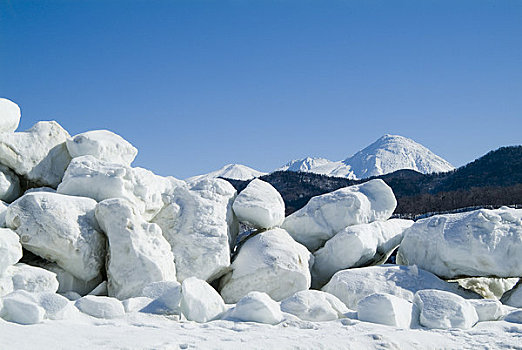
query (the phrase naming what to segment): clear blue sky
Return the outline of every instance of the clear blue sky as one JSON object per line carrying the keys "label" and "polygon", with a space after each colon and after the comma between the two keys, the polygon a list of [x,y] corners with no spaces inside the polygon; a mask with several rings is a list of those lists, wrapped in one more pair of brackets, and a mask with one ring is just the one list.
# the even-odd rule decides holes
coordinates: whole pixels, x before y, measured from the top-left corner
{"label": "clear blue sky", "polygon": [[271,170],[292,159],[308,156],[321,156],[334,160],[344,159],[386,133],[400,134],[417,140],[458,167],[499,146],[522,143],[522,0],[488,1],[428,1],[309,1],[305,0],[167,1],[48,1],[0,0],[0,96],[12,99],[22,107],[21,129],[26,129],[39,120],[56,120],[72,134],[94,129],[110,129],[132,142],[140,152],[135,164],[162,174],[181,178],[214,170],[227,163],[242,163],[263,171]]}

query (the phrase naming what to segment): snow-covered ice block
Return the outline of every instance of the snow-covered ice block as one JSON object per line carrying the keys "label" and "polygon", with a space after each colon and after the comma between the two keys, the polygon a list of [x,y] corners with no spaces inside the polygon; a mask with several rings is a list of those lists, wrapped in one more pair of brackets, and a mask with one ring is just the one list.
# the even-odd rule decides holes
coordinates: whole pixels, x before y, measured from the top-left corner
{"label": "snow-covered ice block", "polygon": [[93,290],[97,286],[102,282],[103,278],[101,274],[94,278],[88,281],[83,280],[76,277],[72,274],[59,266],[55,263],[46,263],[44,264],[38,265],[43,268],[56,274],[56,278],[59,284],[58,291],[56,292],[60,293],[75,292],[82,296],[87,294]]}
{"label": "snow-covered ice block", "polygon": [[250,292],[255,291],[265,292],[274,300],[279,301],[292,295],[297,291],[309,289],[311,283],[310,266],[313,262],[313,256],[305,247],[294,241],[286,231],[279,228],[259,233],[248,239],[241,247],[238,254],[231,266],[231,271],[221,281],[221,294],[227,303],[234,303]]}
{"label": "snow-covered ice block", "polygon": [[21,111],[18,105],[10,100],[5,98],[0,98],[0,133],[13,132],[17,129],[20,121],[21,115]]}
{"label": "snow-covered ice block", "polygon": [[101,318],[108,319],[117,318],[121,317],[125,315],[125,311],[122,303],[117,299],[111,297],[88,295],[79,299],[75,302],[75,306],[82,312],[89,315],[97,318]]}
{"label": "snow-covered ice block", "polygon": [[18,174],[39,185],[55,187],[59,184],[71,159],[66,147],[65,142],[69,135],[56,121],[43,121],[37,123],[30,129],[24,132],[8,133],[0,133],[0,163],[10,168]]}
{"label": "snow-covered ice block", "polygon": [[229,268],[230,262],[231,245],[238,233],[238,224],[231,207],[236,194],[235,188],[226,181],[221,179],[209,179],[198,183],[190,189],[180,187],[176,188],[169,200],[170,202],[152,221],[160,226],[166,239],[170,244],[175,257],[178,281],[182,281],[187,278],[193,276],[210,282],[219,277]]}
{"label": "snow-covered ice block", "polygon": [[281,322],[284,319],[279,304],[271,298],[266,293],[253,291],[249,293],[238,301],[235,307],[229,311],[228,317],[232,319],[247,322],[254,322],[274,325]]}
{"label": "snow-covered ice block", "polygon": [[0,228],[6,228],[6,224],[5,217],[7,212],[8,204],[0,200]]}
{"label": "snow-covered ice block", "polygon": [[482,209],[464,213],[439,215],[418,221],[406,231],[398,252],[397,259],[398,264],[411,265],[415,264],[444,278],[456,278],[466,276],[476,277],[483,276],[508,277],[522,277],[522,260],[511,258],[515,256],[522,256],[522,209],[514,209],[503,207],[495,210]]}
{"label": "snow-covered ice block", "polygon": [[72,158],[78,157],[86,155],[91,155],[100,160],[129,166],[134,160],[138,152],[139,151],[127,141],[120,136],[108,130],[94,130],[79,134],[67,140],[66,144],[69,152]]}
{"label": "snow-covered ice block", "polygon": [[247,186],[237,197],[233,204],[233,210],[240,222],[244,222],[260,229],[266,229],[279,226],[283,223],[285,216],[285,204],[280,194],[273,186],[266,182],[259,179],[253,179]]}
{"label": "snow-covered ice block", "polygon": [[348,226],[369,223],[375,221],[384,221],[390,218],[397,204],[393,191],[385,182],[379,179],[375,179],[362,184],[347,187],[319,196],[314,197],[302,208],[286,218],[282,226],[295,240],[304,245],[311,251],[316,250],[337,233]]}
{"label": "snow-covered ice block", "polygon": [[8,295],[3,298],[3,307],[0,316],[4,319],[8,321],[26,325],[41,323],[43,320],[46,312],[37,302],[32,294],[22,290],[18,290]]}
{"label": "snow-covered ice block", "polygon": [[281,309],[282,311],[296,316],[303,320],[315,322],[328,321],[334,320],[345,317],[344,315],[350,311],[343,302],[333,295],[328,293],[316,290],[304,290],[298,292],[291,296],[281,301]]}
{"label": "snow-covered ice block", "polygon": [[455,328],[468,329],[474,326],[479,320],[475,307],[465,299],[455,294],[439,290],[427,289],[418,291],[415,295],[413,302],[418,307],[420,314],[419,321],[421,325],[428,328],[445,329]]}
{"label": "snow-covered ice block", "polygon": [[194,277],[189,277],[183,281],[182,286],[181,310],[183,314],[189,320],[199,322],[206,322],[214,319],[225,311],[225,304],[222,298],[208,283],[203,280],[198,279]]}
{"label": "snow-covered ice block", "polygon": [[0,228],[0,276],[4,274],[8,268],[18,262],[22,257],[22,247],[19,241],[19,237],[15,232],[10,229],[4,228]]}
{"label": "snow-covered ice block", "polygon": [[135,312],[139,311],[146,307],[148,305],[153,301],[153,299],[146,297],[133,297],[123,300],[122,303],[123,305],[126,313]]}
{"label": "snow-covered ice block", "polygon": [[38,293],[41,292],[48,292],[55,293],[58,289],[59,284],[55,273],[42,268],[20,263],[16,264],[16,265],[9,267],[6,273],[11,276],[14,290],[24,290],[28,292]]}
{"label": "snow-covered ice block", "polygon": [[140,311],[147,313],[167,315],[179,315],[181,312],[181,303],[182,293],[181,284],[176,281],[164,281],[162,282],[153,282],[144,287],[142,294],[145,297],[151,299],[151,302],[144,306]]}
{"label": "snow-covered ice block", "polygon": [[130,202],[119,198],[114,198],[100,202],[96,208],[96,217],[100,226],[107,236],[109,249],[107,262],[108,290],[109,296],[113,296],[121,300],[136,296],[140,296],[144,286],[151,282],[176,280],[176,270],[170,245],[163,236],[159,226],[145,221]]}
{"label": "snow-covered ice block", "polygon": [[413,303],[393,295],[382,293],[376,293],[371,295],[370,295],[359,301],[357,308],[358,319],[361,321],[387,325],[402,328],[409,328],[418,324],[418,317],[417,310]]}
{"label": "snow-covered ice block", "polygon": [[501,298],[501,302],[505,305],[511,306],[513,307],[522,308],[522,282],[518,282],[518,284],[513,288],[505,293]]}
{"label": "snow-covered ice block", "polygon": [[518,323],[522,324],[522,310],[516,310],[507,314],[503,319],[504,321],[514,323]]}
{"label": "snow-covered ice block", "polygon": [[61,295],[53,293],[45,292],[43,293],[39,293],[35,295],[38,303],[45,311],[45,319],[58,320],[68,319],[74,317],[78,313],[78,309],[65,297]]}
{"label": "snow-covered ice block", "polygon": [[106,239],[100,231],[94,215],[97,202],[89,198],[69,196],[55,193],[41,192],[35,192],[24,195],[9,206],[6,216],[7,225],[18,233],[23,247],[49,261],[54,261],[61,267],[80,279],[88,281],[95,278],[99,275],[104,264]]}
{"label": "snow-covered ice block", "polygon": [[[0,301],[2,296],[6,295],[14,291],[13,283],[12,278],[8,273],[3,274],[5,275],[0,275]],[[1,311],[1,306],[0,309]]]}
{"label": "snow-covered ice block", "polygon": [[490,299],[500,299],[506,292],[510,290],[516,285],[520,278],[502,278],[480,277],[469,277],[455,280],[461,287],[472,291],[480,295],[485,298]]}
{"label": "snow-covered ice block", "polygon": [[173,177],[164,177],[156,175],[150,171],[142,168],[133,168],[123,165],[102,161],[89,155],[74,158],[67,169],[62,182],[58,187],[59,193],[92,198],[99,202],[111,198],[122,198],[131,202],[135,205],[146,220],[153,218],[165,204],[162,196],[172,193],[177,186],[185,186],[184,182]]}
{"label": "snow-covered ice block", "polygon": [[502,305],[502,303],[497,300],[485,299],[475,299],[467,300],[475,309],[478,315],[479,321],[495,321],[504,315],[504,311]]}
{"label": "snow-covered ice block", "polygon": [[8,168],[0,164],[0,200],[10,202],[16,199],[20,196],[21,192],[20,182],[18,176],[12,171]]}
{"label": "snow-covered ice block", "polygon": [[313,285],[320,287],[326,283],[337,271],[353,267],[359,267],[383,263],[400,243],[404,231],[414,223],[410,220],[392,219],[384,222],[377,221],[373,223],[350,226],[339,232],[334,237],[327,241],[325,245],[314,253],[314,262],[312,273]]}
{"label": "snow-covered ice block", "polygon": [[332,294],[339,298],[349,309],[356,309],[359,301],[368,296],[375,293],[384,293],[394,295],[411,302],[416,292],[425,289],[435,289],[442,290],[457,294],[467,298],[475,298],[479,295],[465,290],[459,289],[458,285],[449,283],[440,279],[432,273],[419,269],[415,266],[381,265],[383,266],[376,266],[348,269],[337,272],[331,279],[321,290]]}

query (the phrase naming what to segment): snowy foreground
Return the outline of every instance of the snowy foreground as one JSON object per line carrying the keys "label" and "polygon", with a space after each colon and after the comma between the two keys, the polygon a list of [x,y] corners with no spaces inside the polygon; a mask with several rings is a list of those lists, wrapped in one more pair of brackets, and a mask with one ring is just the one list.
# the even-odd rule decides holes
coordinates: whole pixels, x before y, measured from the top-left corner
{"label": "snowy foreground", "polygon": [[[0,349],[191,349],[246,348],[253,349],[479,349],[522,348],[522,210],[507,208],[436,216],[418,221],[391,219],[397,203],[391,188],[383,180],[373,180],[312,198],[304,207],[286,218],[284,200],[273,186],[259,179],[252,180],[239,194],[228,181],[208,176],[187,181],[157,175],[148,170],[131,166],[138,150],[121,137],[107,130],[97,130],[71,136],[57,122],[40,122],[27,131],[17,132],[21,109],[11,101],[0,98]],[[387,263],[395,251],[397,264]]]}

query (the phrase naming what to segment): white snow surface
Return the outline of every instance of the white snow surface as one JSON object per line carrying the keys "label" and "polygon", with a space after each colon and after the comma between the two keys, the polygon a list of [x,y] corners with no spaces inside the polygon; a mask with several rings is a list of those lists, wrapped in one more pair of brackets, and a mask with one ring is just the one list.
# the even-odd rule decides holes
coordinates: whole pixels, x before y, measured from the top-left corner
{"label": "white snow surface", "polygon": [[100,202],[96,207],[96,218],[100,226],[107,236],[108,240],[108,258],[106,264],[108,283],[108,295],[122,300],[132,297],[140,296],[143,289],[148,283],[162,281],[176,280],[176,270],[170,244],[164,238],[160,227],[156,224],[145,221],[131,203],[123,199],[114,198]]}
{"label": "white snow surface", "polygon": [[463,298],[455,294],[449,292],[437,290],[426,289],[418,291],[415,295],[413,302],[418,307],[420,314],[419,322],[423,326],[429,328],[435,328],[448,329],[453,328],[468,329],[475,325],[479,319],[474,306]]}
{"label": "white snow surface", "polygon": [[411,226],[414,222],[410,220],[393,219],[384,222],[378,221],[368,224],[364,224],[349,226],[335,235],[335,236],[326,242],[325,245],[314,253],[314,264],[312,270],[312,277],[313,285],[318,286],[324,285],[336,272],[347,268],[381,264],[386,261],[389,256],[401,241],[404,230]]}
{"label": "white snow surface", "polygon": [[8,167],[20,175],[39,185],[55,187],[59,184],[71,159],[66,147],[65,143],[69,135],[56,121],[42,121],[37,123],[30,129],[24,132],[8,133],[0,133],[0,163]]}
{"label": "white snow surface", "polygon": [[382,293],[376,293],[370,295],[359,301],[357,308],[357,316],[359,320],[369,322],[404,328],[414,327],[418,325],[418,317],[417,310],[413,303],[393,295]]}
{"label": "white snow surface", "polygon": [[349,309],[356,309],[359,301],[368,296],[375,293],[384,293],[394,295],[409,301],[413,301],[414,295],[417,291],[427,289],[434,289],[446,291],[460,295],[469,298],[479,298],[476,294],[459,288],[456,283],[452,284],[444,281],[431,273],[420,269],[415,266],[383,265],[349,269],[337,272],[331,279],[321,290],[332,294],[339,298]]}
{"label": "white snow surface", "polygon": [[277,190],[273,186],[266,182],[259,179],[253,179],[247,186],[235,199],[233,205],[233,209],[239,221],[249,224],[257,228],[263,228],[268,229],[274,227],[279,226],[283,223],[285,216],[285,205],[283,199]]}
{"label": "white snow surface", "polygon": [[228,164],[215,171],[206,174],[194,176],[184,180],[188,183],[196,183],[203,180],[217,178],[219,177],[237,180],[248,180],[260,177],[268,173],[261,172],[244,165],[238,164]]}
{"label": "white snow surface", "polygon": [[261,292],[254,291],[249,293],[238,301],[236,305],[229,312],[226,318],[246,322],[255,322],[275,325],[283,320],[283,316],[279,304],[271,298],[268,294]]}
{"label": "white snow surface", "polygon": [[181,288],[182,292],[181,305],[181,310],[184,316],[189,320],[202,323],[212,320],[216,318],[225,311],[225,304],[222,298],[216,290],[205,281],[198,279],[195,277],[189,277],[183,281]]}
{"label": "white snow surface", "polygon": [[424,269],[444,278],[491,276],[496,277],[522,277],[522,260],[513,258],[517,256],[522,256],[522,209],[515,209],[503,207],[495,210],[482,209],[463,213],[438,215],[418,221],[406,231],[398,252],[397,259],[398,264],[411,265],[415,264]]}
{"label": "white snow surface", "polygon": [[105,254],[105,236],[99,232],[98,224],[94,216],[97,202],[89,198],[70,196],[55,193],[43,192],[34,192],[22,196],[8,207],[6,218],[7,225],[17,233],[24,248],[49,261],[55,262],[61,267],[80,279],[88,281],[98,276],[104,264]]}
{"label": "white snow surface", "polygon": [[317,290],[304,290],[298,292],[287,298],[281,301],[281,311],[294,315],[303,320],[317,322],[330,321],[345,317],[345,313],[354,312],[347,308],[345,304],[332,294]]}
{"label": "white snow surface", "polygon": [[221,287],[221,294],[227,303],[234,303],[250,292],[255,291],[265,292],[274,300],[279,301],[292,295],[297,291],[309,289],[311,282],[310,267],[313,263],[313,257],[305,247],[294,241],[286,231],[279,228],[269,230],[259,233],[247,239],[241,247],[231,266],[231,272],[224,276],[220,283]]}
{"label": "white snow surface", "polygon": [[4,98],[0,98],[0,133],[9,132],[14,132],[17,128],[19,124],[21,116],[21,111],[18,105],[12,101],[8,99]]}
{"label": "white snow surface", "polygon": [[120,136],[108,130],[93,130],[76,135],[66,141],[67,148],[72,158],[87,155],[91,155],[103,161],[130,166],[139,151],[127,141]]}
{"label": "white snow surface", "polygon": [[206,179],[196,184],[190,189],[183,187],[176,188],[171,196],[169,196],[168,203],[152,221],[160,226],[164,236],[170,244],[176,261],[177,278],[180,282],[189,277],[193,276],[210,282],[224,274],[230,265],[231,244],[235,241],[239,228],[237,220],[232,212],[232,204],[236,196],[236,191],[230,183],[221,179]]}
{"label": "white snow surface", "polygon": [[315,251],[336,234],[348,226],[369,223],[376,221],[386,221],[392,214],[397,204],[393,191],[385,182],[379,179],[375,179],[362,184],[347,187],[322,195],[314,197],[302,208],[286,218],[282,226],[298,242],[304,245],[311,251]]}
{"label": "white snow surface", "polygon": [[152,219],[165,205],[163,197],[173,192],[175,188],[186,186],[184,182],[173,177],[162,177],[142,168],[132,168],[124,165],[102,161],[90,155],[74,158],[66,170],[62,183],[58,187],[58,192],[64,194],[88,197],[94,199],[99,202],[106,199],[115,198],[123,198],[134,204],[146,220]]}
{"label": "white snow surface", "polygon": [[19,237],[15,232],[10,229],[4,228],[0,228],[0,277],[4,274],[8,268],[18,262],[22,257],[22,247],[19,241]]}
{"label": "white snow surface", "polygon": [[0,163],[0,200],[3,201],[10,202],[14,200],[20,196],[21,192],[20,182],[18,177],[15,173],[5,166]]}

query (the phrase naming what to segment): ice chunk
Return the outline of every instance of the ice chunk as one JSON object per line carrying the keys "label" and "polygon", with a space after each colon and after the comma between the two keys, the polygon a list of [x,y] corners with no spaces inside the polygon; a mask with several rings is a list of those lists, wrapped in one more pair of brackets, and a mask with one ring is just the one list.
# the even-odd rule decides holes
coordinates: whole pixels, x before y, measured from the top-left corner
{"label": "ice chunk", "polygon": [[306,206],[287,217],[282,225],[296,241],[306,246],[310,251],[314,251],[321,247],[325,242],[337,233],[348,226],[386,220],[391,216],[397,204],[392,190],[383,180],[377,179],[361,184],[343,188],[320,196],[313,197]]}
{"label": "ice chunk", "polygon": [[75,292],[82,296],[87,294],[93,290],[97,286],[101,283],[103,278],[101,274],[94,278],[88,281],[83,280],[76,277],[72,274],[59,266],[55,263],[51,263],[47,263],[39,264],[39,266],[43,268],[56,274],[56,278],[59,284],[58,291],[56,292],[60,293]]}
{"label": "ice chunk", "polygon": [[313,285],[320,287],[326,283],[337,271],[353,267],[359,267],[383,263],[400,243],[404,231],[414,223],[410,220],[391,219],[384,222],[375,222],[368,224],[363,224],[350,226],[339,232],[332,238],[326,242],[325,246],[314,253],[315,260],[312,271]]}
{"label": "ice chunk", "polygon": [[26,177],[29,181],[41,185],[55,187],[59,184],[71,159],[66,147],[65,142],[69,135],[59,124],[54,121],[44,121],[36,123],[31,129],[23,132],[9,133],[0,133],[0,163],[8,167],[14,171],[19,175]]}
{"label": "ice chunk", "polygon": [[496,321],[504,315],[504,311],[502,305],[502,303],[497,300],[481,299],[477,299],[473,300],[467,300],[475,309],[479,318],[479,321]]}
{"label": "ice chunk", "polygon": [[79,299],[75,302],[75,306],[82,312],[91,316],[98,318],[110,319],[114,318],[118,318],[124,316],[125,312],[123,305],[119,300],[111,297],[89,295],[83,297]]}
{"label": "ice chunk", "polygon": [[283,223],[285,216],[285,204],[280,194],[273,186],[266,182],[259,179],[253,179],[248,185],[236,198],[233,205],[233,209],[239,221],[249,224],[257,228],[266,229],[279,226]]}
{"label": "ice chunk", "polygon": [[279,228],[259,233],[248,239],[241,247],[235,261],[231,264],[232,271],[221,280],[221,294],[227,303],[234,303],[250,292],[255,291],[265,292],[274,300],[279,301],[299,291],[309,289],[311,282],[309,267],[313,262],[313,257],[305,247],[294,241],[286,231]]}
{"label": "ice chunk", "polygon": [[166,315],[180,315],[181,311],[181,300],[182,296],[181,291],[181,283],[174,281],[166,281],[162,282],[157,282],[151,283],[144,287],[142,294],[144,296],[153,299],[153,300],[141,309],[142,312]]}
{"label": "ice chunk", "polygon": [[135,158],[138,152],[139,151],[127,141],[120,136],[108,130],[93,130],[76,135],[70,139],[68,139],[66,143],[68,151],[73,158],[86,155],[91,155],[98,159],[111,163],[123,164],[129,166]]}
{"label": "ice chunk", "polygon": [[357,308],[357,314],[360,321],[370,322],[374,323],[387,325],[402,328],[409,328],[418,324],[418,316],[416,307],[410,302],[390,294],[380,293],[376,293],[370,295],[359,301]]}
{"label": "ice chunk", "polygon": [[8,204],[0,200],[0,228],[6,228],[5,216],[7,212],[7,210]]}
{"label": "ice chunk", "polygon": [[45,318],[55,320],[59,320],[68,319],[73,317],[78,313],[78,309],[65,297],[54,293],[45,292],[43,293],[39,293],[34,296],[37,298],[38,303],[45,311]]}
{"label": "ice chunk", "polygon": [[443,278],[455,278],[467,276],[474,277],[484,276],[495,277],[522,277],[522,260],[511,258],[517,256],[522,256],[522,209],[513,209],[504,207],[496,210],[482,209],[464,213],[439,215],[418,221],[404,233],[404,238],[398,251],[397,262],[406,265],[416,264],[421,268],[430,271]]}
{"label": "ice chunk", "polygon": [[5,202],[10,202],[16,199],[20,196],[21,192],[20,182],[18,176],[8,168],[0,164],[0,200],[7,201]]}
{"label": "ice chunk", "polygon": [[522,324],[522,310],[515,310],[506,315],[503,320],[507,322],[516,323]]}
{"label": "ice chunk", "polygon": [[198,183],[190,189],[180,187],[175,189],[169,200],[170,202],[152,221],[160,226],[165,237],[170,244],[175,257],[178,281],[182,281],[187,278],[193,276],[210,282],[219,277],[230,267],[230,247],[238,232],[238,225],[231,208],[236,192],[232,185],[221,179],[210,179]]}
{"label": "ice chunk", "polygon": [[501,278],[479,277],[469,277],[450,281],[451,282],[457,282],[461,287],[472,291],[480,295],[485,298],[490,299],[500,299],[503,295],[505,293],[510,290],[516,285],[520,278]]}
{"label": "ice chunk", "polygon": [[206,322],[214,319],[225,311],[225,303],[219,294],[205,281],[192,277],[191,276],[183,281],[182,288],[181,311],[188,320],[199,322]]}
{"label": "ice chunk", "polygon": [[477,313],[473,305],[463,298],[453,293],[437,290],[428,289],[421,290],[416,293],[413,301],[420,311],[420,316],[419,320],[421,325],[428,328],[446,329],[453,328],[468,329],[474,326],[479,320]]}
{"label": "ice chunk", "polygon": [[99,202],[111,198],[123,198],[134,204],[146,220],[153,218],[164,206],[163,196],[171,193],[177,186],[185,186],[184,182],[171,177],[162,177],[142,168],[133,168],[119,164],[106,162],[89,155],[74,158],[67,169],[62,182],[58,187],[59,193],[92,198]]}
{"label": "ice chunk", "polygon": [[10,229],[4,228],[0,228],[0,277],[5,273],[9,266],[11,266],[18,262],[22,257],[22,247],[19,241],[19,237],[15,232]]}
{"label": "ice chunk", "polygon": [[514,307],[521,308],[522,308],[522,282],[518,282],[518,284],[512,289],[508,291],[502,296],[501,301],[503,304]]}
{"label": "ice chunk", "polygon": [[36,267],[21,263],[19,263],[7,269],[6,275],[7,274],[11,276],[14,290],[23,290],[36,293],[41,292],[48,292],[55,293],[58,289],[59,284],[54,273],[42,268]]}
{"label": "ice chunk", "polygon": [[4,320],[27,325],[40,323],[43,321],[45,314],[45,309],[41,307],[30,293],[20,290],[21,291],[16,291],[8,295],[3,298],[3,307],[0,315]]}
{"label": "ice chunk", "polygon": [[104,264],[105,254],[105,237],[100,231],[93,213],[97,202],[89,198],[68,196],[60,194],[44,192],[34,192],[23,196],[9,206],[6,216],[7,225],[18,233],[23,247],[47,260],[56,262],[59,266],[68,271],[78,278],[84,280],[90,280],[95,278],[99,275]]}
{"label": "ice chunk", "polygon": [[246,322],[255,322],[273,325],[279,323],[283,320],[283,315],[279,306],[279,304],[272,299],[266,293],[253,291],[249,293],[238,301],[235,307],[229,311],[228,318]]}
{"label": "ice chunk", "polygon": [[146,297],[134,297],[132,298],[126,299],[122,301],[122,303],[124,307],[126,313],[135,312],[139,311],[144,308],[148,305],[153,301],[153,299]]}
{"label": "ice chunk", "polygon": [[343,302],[333,295],[328,293],[316,290],[304,290],[298,292],[291,296],[281,301],[281,311],[292,314],[303,320],[315,322],[336,320],[337,319],[345,317],[344,315],[350,311]]}
{"label": "ice chunk", "polygon": [[21,116],[21,112],[19,106],[15,103],[8,99],[4,98],[0,98],[0,133],[10,132],[14,132],[18,127],[20,120]]}
{"label": "ice chunk", "polygon": [[425,289],[435,289],[442,290],[458,294],[468,298],[475,298],[479,296],[474,293],[459,289],[458,285],[449,283],[440,279],[432,273],[419,269],[415,266],[382,265],[369,267],[356,268],[339,271],[332,278],[321,290],[335,295],[351,309],[356,309],[358,302],[369,295],[376,293],[384,293],[394,295],[411,302],[416,292]]}

